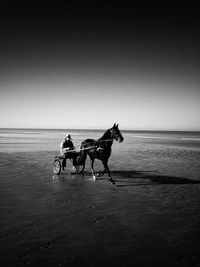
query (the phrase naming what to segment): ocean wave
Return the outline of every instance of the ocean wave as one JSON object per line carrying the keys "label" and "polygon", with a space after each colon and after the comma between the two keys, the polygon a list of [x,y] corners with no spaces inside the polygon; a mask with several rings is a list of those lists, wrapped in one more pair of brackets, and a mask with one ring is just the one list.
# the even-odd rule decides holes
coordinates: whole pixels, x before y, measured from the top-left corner
{"label": "ocean wave", "polygon": [[[161,140],[163,139],[166,140],[166,139],[169,139],[168,137],[156,137],[156,136],[134,136],[134,138],[139,138],[139,139],[161,139]],[[170,138],[171,139],[171,138]]]}
{"label": "ocean wave", "polygon": [[133,136],[134,138],[145,139],[151,139],[166,140],[174,140],[189,141],[200,141],[200,138],[194,137],[172,137],[174,136],[166,137],[150,136],[144,136],[136,135],[138,136]]}
{"label": "ocean wave", "polygon": [[200,141],[200,138],[194,138],[190,137],[192,138],[182,138],[179,140],[192,141]]}
{"label": "ocean wave", "polygon": [[6,141],[4,142],[0,141],[0,145],[2,146],[7,145],[17,145],[24,144],[39,143],[46,143],[49,141],[42,140],[44,141],[40,140],[30,140],[28,141],[20,140],[16,142],[10,142]]}

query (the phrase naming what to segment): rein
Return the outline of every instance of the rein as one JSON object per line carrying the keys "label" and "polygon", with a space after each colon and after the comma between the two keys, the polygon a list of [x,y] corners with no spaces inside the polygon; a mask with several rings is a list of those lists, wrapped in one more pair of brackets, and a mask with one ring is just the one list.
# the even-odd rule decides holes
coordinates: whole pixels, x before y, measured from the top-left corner
{"label": "rein", "polygon": [[[95,146],[93,146],[85,148],[81,148],[80,151],[94,149],[92,148],[96,148],[99,146],[97,145]],[[103,140],[99,140],[98,142],[99,142],[114,141],[112,140],[114,139],[107,139]],[[72,152],[76,152],[76,149],[72,149],[74,150],[70,150],[65,153]],[[88,142],[88,145],[91,144],[95,143],[94,142],[90,142],[89,144]],[[78,148],[80,146],[75,146],[75,148]],[[98,149],[103,149],[105,148],[101,148],[101,147]]]}
{"label": "rein", "polygon": [[[107,139],[103,140],[95,140],[94,142],[86,143],[89,144],[93,144],[95,142],[100,142],[113,141],[113,139]],[[77,145],[77,147],[78,147],[78,146]]]}

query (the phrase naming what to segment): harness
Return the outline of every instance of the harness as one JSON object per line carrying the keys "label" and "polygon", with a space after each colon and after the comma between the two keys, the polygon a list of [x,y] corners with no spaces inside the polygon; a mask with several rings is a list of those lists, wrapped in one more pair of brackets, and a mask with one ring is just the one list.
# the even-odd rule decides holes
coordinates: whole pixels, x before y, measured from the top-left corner
{"label": "harness", "polygon": [[[87,143],[89,144],[93,145],[92,146],[84,148],[80,148],[80,151],[88,150],[92,149],[96,149],[97,151],[100,150],[105,150],[105,148],[101,147],[101,143],[104,142],[109,141],[113,141],[113,139],[107,139],[103,140],[95,141],[100,144],[95,145],[95,142]],[[74,149],[67,151],[67,153],[69,152],[73,152],[77,150],[75,149],[79,147],[80,146],[75,146]]]}
{"label": "harness", "polygon": [[105,148],[101,147],[101,144],[104,142],[109,141],[113,141],[113,139],[107,139],[103,140],[100,140],[96,141],[100,143],[97,145],[97,151],[101,150],[105,150]]}
{"label": "harness", "polygon": [[100,147],[99,148],[98,146],[97,151],[102,150],[104,150],[104,148]]}

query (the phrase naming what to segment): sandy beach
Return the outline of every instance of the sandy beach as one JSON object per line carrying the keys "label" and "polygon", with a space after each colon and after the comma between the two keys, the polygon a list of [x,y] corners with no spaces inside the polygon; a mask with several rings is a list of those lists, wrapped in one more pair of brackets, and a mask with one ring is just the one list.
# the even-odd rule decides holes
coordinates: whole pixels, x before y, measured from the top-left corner
{"label": "sandy beach", "polygon": [[[104,2],[68,1],[62,2],[13,1],[3,0],[0,5],[0,224],[0,267],[200,267],[200,65],[199,7],[192,2],[160,1],[154,5],[153,1],[138,1],[129,6],[127,2],[113,3],[109,1]],[[57,175],[54,166],[55,156],[60,161],[60,154],[74,157],[74,164],[84,164],[85,155],[87,159],[84,174],[72,173],[72,163],[68,160],[67,166],[61,174],[59,161]],[[106,170],[108,174],[93,179],[91,168],[95,157],[94,169],[97,174]]]}
{"label": "sandy beach", "polygon": [[49,152],[0,153],[0,196],[1,208],[0,212],[1,218],[0,228],[1,266],[182,266],[200,266],[200,250],[199,245],[200,237],[200,181],[189,178],[165,175],[150,171],[124,170],[113,170],[112,175],[116,182],[115,187],[109,183],[106,175],[94,182],[87,167],[85,175],[71,175],[69,168],[58,176],[54,174],[51,168],[55,154],[54,150]]}

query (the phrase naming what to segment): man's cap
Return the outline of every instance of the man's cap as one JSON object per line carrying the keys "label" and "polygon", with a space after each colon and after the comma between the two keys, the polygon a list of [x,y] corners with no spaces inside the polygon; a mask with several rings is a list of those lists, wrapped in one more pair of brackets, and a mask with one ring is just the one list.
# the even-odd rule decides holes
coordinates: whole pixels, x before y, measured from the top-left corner
{"label": "man's cap", "polygon": [[68,134],[65,136],[65,140],[67,138],[72,139],[70,134]]}

